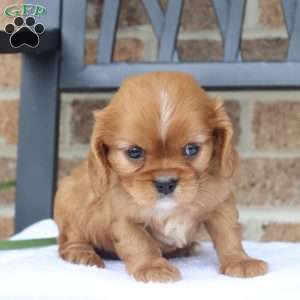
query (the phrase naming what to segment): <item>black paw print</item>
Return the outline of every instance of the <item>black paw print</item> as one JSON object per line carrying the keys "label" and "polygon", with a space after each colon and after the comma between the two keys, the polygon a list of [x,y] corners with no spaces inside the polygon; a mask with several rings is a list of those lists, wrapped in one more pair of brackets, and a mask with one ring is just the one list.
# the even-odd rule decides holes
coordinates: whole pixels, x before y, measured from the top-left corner
{"label": "black paw print", "polygon": [[39,35],[43,34],[45,29],[43,24],[39,23],[35,24],[35,19],[29,15],[25,20],[21,17],[16,17],[14,20],[14,24],[10,23],[6,25],[5,30],[6,33],[11,35],[10,38],[10,43],[12,47],[17,48],[23,46],[21,45],[26,45],[32,48],[36,48],[39,44],[40,40]]}

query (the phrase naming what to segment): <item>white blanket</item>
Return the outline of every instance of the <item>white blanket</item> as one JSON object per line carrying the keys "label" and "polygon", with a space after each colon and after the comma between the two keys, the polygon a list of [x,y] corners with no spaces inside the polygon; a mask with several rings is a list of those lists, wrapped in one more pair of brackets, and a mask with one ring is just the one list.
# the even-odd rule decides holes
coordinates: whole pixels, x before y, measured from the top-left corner
{"label": "white blanket", "polygon": [[[124,264],[119,261],[105,261],[106,269],[76,265],[65,262],[58,257],[57,246],[53,246],[37,249],[10,251],[0,251],[0,299],[6,300],[11,299],[81,299],[88,300],[92,299],[141,300],[157,300],[161,299],[170,300],[184,300],[201,299],[205,300],[224,299],[274,300],[279,299],[294,300],[300,300],[300,244],[282,243],[263,243],[243,242],[247,252],[252,256],[266,260],[269,264],[269,273],[264,276],[248,279],[231,278],[218,273],[218,265],[216,256],[211,243],[204,243],[200,256],[187,258],[173,259],[172,261],[182,272],[182,281],[167,284],[147,283],[138,283],[125,272]],[[57,236],[57,228],[52,220],[47,220],[36,223],[13,238],[20,239]]]}

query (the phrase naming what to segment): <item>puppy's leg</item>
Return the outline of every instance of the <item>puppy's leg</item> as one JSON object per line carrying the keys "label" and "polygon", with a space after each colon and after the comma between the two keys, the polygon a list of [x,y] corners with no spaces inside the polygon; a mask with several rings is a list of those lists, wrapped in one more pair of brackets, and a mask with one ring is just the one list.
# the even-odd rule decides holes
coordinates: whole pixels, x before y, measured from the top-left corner
{"label": "puppy's leg", "polygon": [[177,268],[171,265],[166,259],[162,257],[161,251],[157,242],[153,240],[147,231],[139,225],[133,223],[128,220],[122,219],[115,222],[112,227],[114,244],[115,250],[120,258],[125,262],[128,271],[136,280],[146,282],[152,281],[155,282],[162,282],[175,281],[180,279],[180,273]]}
{"label": "puppy's leg", "polygon": [[252,277],[265,274],[267,271],[267,264],[263,261],[251,258],[246,254],[242,247],[240,228],[238,221],[238,215],[233,196],[223,203],[213,212],[205,223],[207,229],[212,239],[218,255],[220,263],[220,271],[224,274],[235,277]]}
{"label": "puppy's leg", "polygon": [[104,263],[98,254],[97,255],[92,245],[85,241],[86,240],[81,239],[75,235],[68,235],[61,233],[58,238],[59,248],[59,255],[65,260],[72,263],[87,265],[92,266],[96,266],[102,268],[104,267]]}

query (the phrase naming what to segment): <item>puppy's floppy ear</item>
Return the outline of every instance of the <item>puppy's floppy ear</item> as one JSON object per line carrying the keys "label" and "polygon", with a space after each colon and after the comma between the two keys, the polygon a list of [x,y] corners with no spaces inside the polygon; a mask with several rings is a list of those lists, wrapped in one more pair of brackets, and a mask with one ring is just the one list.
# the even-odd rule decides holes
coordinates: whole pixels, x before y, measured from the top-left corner
{"label": "puppy's floppy ear", "polygon": [[238,160],[238,156],[236,151],[233,145],[233,128],[232,123],[225,109],[223,101],[218,100],[214,100],[214,114],[215,118],[214,123],[214,152],[215,166],[219,171],[219,173],[222,177],[229,178],[233,176]]}
{"label": "puppy's floppy ear", "polygon": [[103,126],[102,117],[103,111],[94,111],[94,117],[95,123],[93,129],[90,145],[90,149],[88,159],[88,165],[89,179],[93,190],[95,194],[98,198],[102,196],[105,192],[108,186],[109,182],[109,172],[110,172],[107,160],[106,158],[107,154],[107,149],[102,139],[103,133]]}

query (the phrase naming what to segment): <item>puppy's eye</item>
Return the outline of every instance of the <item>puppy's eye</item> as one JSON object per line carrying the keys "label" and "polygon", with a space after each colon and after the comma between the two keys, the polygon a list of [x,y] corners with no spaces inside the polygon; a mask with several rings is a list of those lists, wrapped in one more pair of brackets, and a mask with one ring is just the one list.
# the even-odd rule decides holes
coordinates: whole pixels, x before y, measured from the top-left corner
{"label": "puppy's eye", "polygon": [[196,156],[199,152],[200,150],[200,146],[196,144],[190,143],[191,144],[186,144],[183,149],[183,155],[187,157],[192,157]]}
{"label": "puppy's eye", "polygon": [[136,160],[140,159],[144,157],[144,153],[143,149],[138,146],[134,146],[132,147],[127,150],[127,154],[131,159],[135,159]]}

